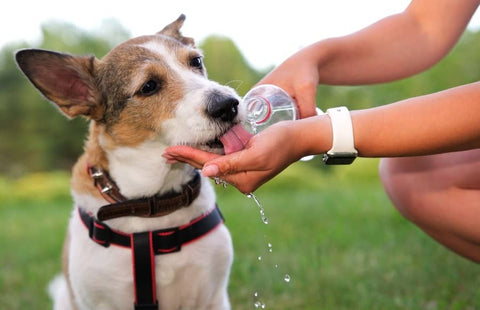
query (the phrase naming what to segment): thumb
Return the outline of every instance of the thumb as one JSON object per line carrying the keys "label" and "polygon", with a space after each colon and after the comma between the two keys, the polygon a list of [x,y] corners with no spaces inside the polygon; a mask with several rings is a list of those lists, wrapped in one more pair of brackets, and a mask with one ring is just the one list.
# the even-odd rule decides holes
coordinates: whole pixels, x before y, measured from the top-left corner
{"label": "thumb", "polygon": [[[205,163],[202,169],[202,174],[207,177],[215,177],[238,172],[234,167],[236,166],[231,163],[236,162],[235,158],[239,155],[226,155],[212,160]],[[236,154],[235,152],[231,154]]]}
{"label": "thumb", "polygon": [[310,86],[306,86],[301,89],[301,91],[296,92],[295,98],[299,107],[300,113],[300,118],[304,118],[316,115],[316,88]]}
{"label": "thumb", "polygon": [[220,171],[218,166],[214,163],[207,163],[203,166],[202,171],[202,175],[206,177],[214,177],[218,176]]}

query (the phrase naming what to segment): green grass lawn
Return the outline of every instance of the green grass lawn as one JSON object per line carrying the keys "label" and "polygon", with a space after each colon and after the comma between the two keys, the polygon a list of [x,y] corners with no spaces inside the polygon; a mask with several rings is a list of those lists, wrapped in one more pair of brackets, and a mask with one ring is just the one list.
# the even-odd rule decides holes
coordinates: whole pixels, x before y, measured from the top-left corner
{"label": "green grass lawn", "polygon": [[[376,176],[374,160],[363,160],[350,167],[319,168],[303,163],[296,164],[274,180],[257,191],[256,195],[263,205],[270,224],[265,225],[261,220],[258,208],[253,201],[232,188],[217,187],[218,201],[234,240],[235,256],[230,280],[229,291],[233,309],[255,309],[254,302],[264,303],[266,309],[422,309],[430,310],[445,309],[480,309],[480,270],[479,266],[453,254],[432,240],[398,214],[390,204]],[[51,305],[46,292],[49,280],[60,271],[60,253],[67,221],[71,210],[67,176],[61,173],[31,176],[11,184],[4,179],[0,181],[0,309],[50,309]],[[290,276],[289,283],[284,280],[285,274]]]}

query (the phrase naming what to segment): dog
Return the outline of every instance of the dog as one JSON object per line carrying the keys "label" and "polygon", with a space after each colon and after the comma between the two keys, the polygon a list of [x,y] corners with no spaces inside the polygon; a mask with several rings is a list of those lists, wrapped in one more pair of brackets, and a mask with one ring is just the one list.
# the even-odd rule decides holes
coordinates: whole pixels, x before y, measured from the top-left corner
{"label": "dog", "polygon": [[216,204],[213,185],[194,168],[182,163],[167,163],[162,156],[164,148],[172,145],[185,144],[220,154],[224,151],[218,138],[241,121],[240,99],[235,90],[208,79],[202,60],[202,54],[191,38],[183,36],[180,31],[185,19],[184,14],[155,35],[136,37],[118,45],[101,59],[91,56],[77,56],[48,50],[26,49],[17,51],[15,56],[18,66],[40,92],[70,119],[81,115],[90,121],[88,137],[82,154],[72,169],[71,189],[74,205],[63,250],[63,271],[50,286],[55,309],[67,310],[178,309],[230,309],[227,287],[233,252],[231,237]]}

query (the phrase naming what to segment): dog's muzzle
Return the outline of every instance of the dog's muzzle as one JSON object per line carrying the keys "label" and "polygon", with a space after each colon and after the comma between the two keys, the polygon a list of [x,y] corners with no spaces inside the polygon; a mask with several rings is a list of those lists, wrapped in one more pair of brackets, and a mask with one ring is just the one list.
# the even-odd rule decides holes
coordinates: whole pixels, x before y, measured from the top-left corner
{"label": "dog's muzzle", "polygon": [[239,101],[236,97],[216,92],[213,92],[208,96],[206,114],[215,119],[218,119],[224,122],[232,122],[238,114],[238,109]]}

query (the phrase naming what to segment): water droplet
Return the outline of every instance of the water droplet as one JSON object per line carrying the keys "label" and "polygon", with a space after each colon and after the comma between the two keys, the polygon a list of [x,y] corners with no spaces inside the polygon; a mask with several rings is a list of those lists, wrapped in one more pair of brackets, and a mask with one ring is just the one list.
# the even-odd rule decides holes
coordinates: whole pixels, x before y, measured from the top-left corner
{"label": "water droplet", "polygon": [[225,189],[228,185],[229,184],[225,181],[217,177],[214,177],[213,179],[216,185],[222,185]]}
{"label": "water droplet", "polygon": [[258,256],[257,260],[258,259],[260,262],[262,260],[262,256]]}
{"label": "water droplet", "polygon": [[284,279],[285,282],[289,283],[291,280],[291,278],[289,274],[285,274]]}
{"label": "water droplet", "polygon": [[269,224],[269,220],[268,219],[265,215],[265,212],[263,207],[256,196],[252,193],[246,194],[247,198],[252,198],[259,208],[262,222],[265,224]]}
{"label": "water droplet", "polygon": [[271,254],[273,251],[272,244],[270,243],[268,243],[268,250]]}
{"label": "water droplet", "polygon": [[250,193],[251,197],[259,207],[263,210],[263,208],[258,199],[253,193]]}
{"label": "water droplet", "polygon": [[265,309],[266,307],[265,303],[264,303],[258,299],[259,295],[258,292],[255,292],[254,295],[254,304],[255,308],[260,309]]}
{"label": "water droplet", "polygon": [[266,309],[266,305],[260,301],[256,301],[254,304],[255,308],[260,309]]}

